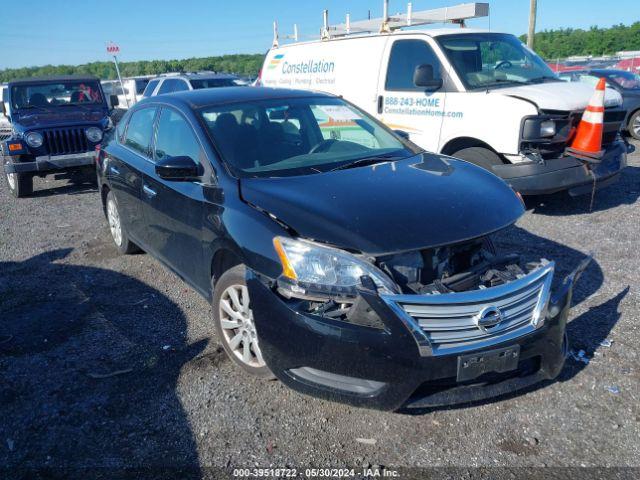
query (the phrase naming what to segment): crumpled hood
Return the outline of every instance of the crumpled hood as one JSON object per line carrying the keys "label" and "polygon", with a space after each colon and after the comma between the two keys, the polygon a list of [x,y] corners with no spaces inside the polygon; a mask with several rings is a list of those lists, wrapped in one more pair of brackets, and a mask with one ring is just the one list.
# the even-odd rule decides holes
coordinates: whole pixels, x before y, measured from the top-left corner
{"label": "crumpled hood", "polygon": [[400,161],[313,175],[277,178],[244,178],[240,180],[241,195],[245,201],[273,215],[296,231],[300,236],[340,247],[374,255],[419,249],[454,243],[486,235],[514,223],[524,213],[524,208],[512,190],[502,180],[485,170],[463,161],[433,154],[426,153]]}
{"label": "crumpled hood", "polygon": [[[536,104],[539,109],[548,110],[558,110],[563,111],[584,110],[596,88],[582,82],[556,82],[552,83],[544,83],[503,88],[492,90],[490,94],[514,96],[528,100]],[[622,97],[617,91],[607,87],[605,94],[605,106],[619,106],[622,102]]]}

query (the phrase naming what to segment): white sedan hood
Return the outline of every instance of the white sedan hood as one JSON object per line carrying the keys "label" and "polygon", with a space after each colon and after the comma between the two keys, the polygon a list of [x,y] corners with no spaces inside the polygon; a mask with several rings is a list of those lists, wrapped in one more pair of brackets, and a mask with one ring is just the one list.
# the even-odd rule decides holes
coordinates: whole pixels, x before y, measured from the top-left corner
{"label": "white sedan hood", "polygon": [[[511,87],[493,90],[489,93],[523,98],[536,104],[539,109],[548,110],[558,110],[563,111],[584,110],[595,90],[593,86],[580,82],[555,82]],[[616,91],[607,87],[605,94],[605,107],[618,106],[622,105],[622,96]]]}

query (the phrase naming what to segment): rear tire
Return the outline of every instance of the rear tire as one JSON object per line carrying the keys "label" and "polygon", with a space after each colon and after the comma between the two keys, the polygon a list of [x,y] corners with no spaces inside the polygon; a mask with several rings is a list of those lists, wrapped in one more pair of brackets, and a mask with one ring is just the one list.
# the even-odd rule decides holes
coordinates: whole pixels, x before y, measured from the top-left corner
{"label": "rear tire", "polygon": [[245,279],[246,269],[244,265],[237,265],[224,273],[215,284],[212,305],[213,317],[216,334],[229,358],[246,372],[254,376],[266,379],[271,379],[275,378],[264,361],[259,345],[258,339],[253,320],[253,313],[250,307],[250,301]]}
{"label": "rear tire", "polygon": [[640,109],[631,116],[628,125],[628,131],[631,136],[636,140],[640,140]]}
{"label": "rear tire", "polygon": [[19,198],[23,198],[32,194],[33,192],[33,178],[31,174],[21,173],[5,173],[5,178],[9,188],[9,190],[14,197]]}
{"label": "rear tire", "polygon": [[450,156],[452,156],[467,161],[483,168],[493,173],[493,166],[502,165],[503,163],[498,155],[494,152],[486,148],[480,147],[469,147],[457,151]]}
{"label": "rear tire", "polygon": [[106,198],[106,215],[112,237],[117,248],[123,254],[132,254],[140,251],[139,247],[129,239],[128,235],[121,221],[120,211],[117,202],[116,198],[112,191],[109,191]]}

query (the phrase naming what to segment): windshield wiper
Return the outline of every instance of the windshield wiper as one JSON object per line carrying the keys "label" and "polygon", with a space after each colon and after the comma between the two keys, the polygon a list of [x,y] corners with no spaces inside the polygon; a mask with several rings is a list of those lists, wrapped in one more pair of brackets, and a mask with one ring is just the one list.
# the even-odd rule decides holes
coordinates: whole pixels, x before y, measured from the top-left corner
{"label": "windshield wiper", "polygon": [[393,160],[401,159],[407,157],[396,155],[381,155],[379,156],[374,156],[362,158],[356,160],[339,166],[329,170],[329,172],[354,168],[362,166],[371,165],[387,162]]}
{"label": "windshield wiper", "polygon": [[51,111],[50,110],[42,106],[34,105],[25,105],[27,106],[18,107],[18,109],[38,109],[47,112]]}
{"label": "windshield wiper", "polygon": [[89,110],[89,108],[87,106],[76,103],[65,103],[61,104],[56,105],[62,107],[62,106],[67,107],[71,106],[76,107],[78,107],[84,110]]}
{"label": "windshield wiper", "polygon": [[548,76],[543,76],[530,79],[529,79],[527,83],[543,83],[548,80],[556,81],[561,81],[558,77]]}

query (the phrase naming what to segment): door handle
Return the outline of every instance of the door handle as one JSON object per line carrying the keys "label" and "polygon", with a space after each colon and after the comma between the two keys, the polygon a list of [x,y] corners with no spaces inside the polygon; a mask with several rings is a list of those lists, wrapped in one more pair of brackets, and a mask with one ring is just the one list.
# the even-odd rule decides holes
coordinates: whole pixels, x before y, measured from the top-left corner
{"label": "door handle", "polygon": [[147,197],[152,198],[156,196],[157,194],[157,192],[145,184],[143,186],[143,190]]}
{"label": "door handle", "polygon": [[118,175],[120,174],[120,170],[116,167],[112,165],[110,167],[110,172],[116,175]]}
{"label": "door handle", "polygon": [[384,100],[382,95],[380,95],[378,96],[377,105],[377,110],[378,114],[382,114],[383,112],[383,100]]}

